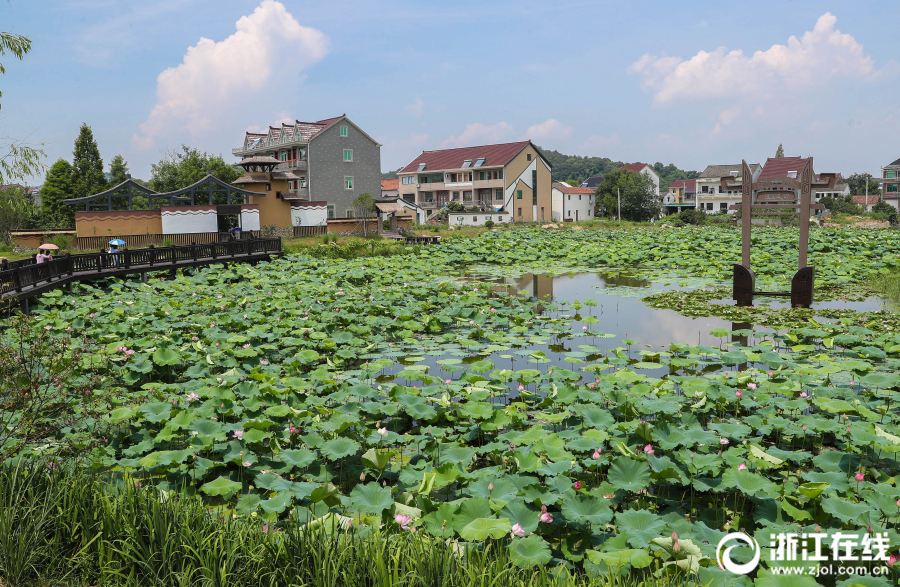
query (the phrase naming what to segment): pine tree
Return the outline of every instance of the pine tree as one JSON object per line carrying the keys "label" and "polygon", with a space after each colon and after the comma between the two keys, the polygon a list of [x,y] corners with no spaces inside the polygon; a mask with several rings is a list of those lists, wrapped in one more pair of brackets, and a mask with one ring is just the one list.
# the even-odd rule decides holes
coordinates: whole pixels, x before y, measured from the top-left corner
{"label": "pine tree", "polygon": [[72,167],[65,159],[60,159],[52,165],[47,174],[41,192],[41,213],[51,219],[57,226],[68,227],[74,227],[74,210],[69,206],[63,203],[63,200],[74,197],[72,181]]}
{"label": "pine tree", "polygon": [[782,144],[779,144],[779,145],[776,151],[775,158],[782,158],[785,156]]}
{"label": "pine tree", "polygon": [[78,137],[75,142],[75,147],[73,152],[72,175],[72,184],[74,192],[74,197],[86,197],[104,191],[107,187],[102,161],[97,143],[93,136],[91,128],[86,124],[82,124]]}
{"label": "pine tree", "polygon": [[108,182],[110,187],[116,186],[127,180],[129,175],[129,170],[127,162],[120,154],[113,157],[110,163],[109,172],[110,177]]}

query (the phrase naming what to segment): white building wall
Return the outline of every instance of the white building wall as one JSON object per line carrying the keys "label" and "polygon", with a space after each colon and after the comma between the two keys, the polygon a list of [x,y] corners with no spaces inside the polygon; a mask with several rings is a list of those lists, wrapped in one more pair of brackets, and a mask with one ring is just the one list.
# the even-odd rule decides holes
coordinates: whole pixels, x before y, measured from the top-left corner
{"label": "white building wall", "polygon": [[595,194],[570,194],[564,193],[556,187],[551,191],[552,201],[551,219],[555,222],[594,220]]}
{"label": "white building wall", "polygon": [[488,220],[492,220],[495,224],[508,223],[513,221],[513,215],[509,212],[488,212],[484,213],[480,212],[470,213],[455,213],[451,212],[449,215],[449,226],[483,226]]}
{"label": "white building wall", "polygon": [[292,226],[323,226],[327,225],[327,205],[324,204],[320,206],[292,206],[291,211],[291,218]]}
{"label": "white building wall", "polygon": [[216,232],[218,231],[216,206],[173,206],[161,208],[161,221],[163,234],[182,234]]}
{"label": "white building wall", "polygon": [[241,227],[243,231],[256,231],[260,230],[260,219],[258,206],[250,207],[241,206]]}

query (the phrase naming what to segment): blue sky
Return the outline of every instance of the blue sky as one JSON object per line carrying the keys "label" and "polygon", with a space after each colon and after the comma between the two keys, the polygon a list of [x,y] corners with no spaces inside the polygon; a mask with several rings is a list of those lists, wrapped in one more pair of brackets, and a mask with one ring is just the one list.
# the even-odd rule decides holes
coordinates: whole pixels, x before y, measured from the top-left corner
{"label": "blue sky", "polygon": [[382,144],[382,169],[396,169],[424,150],[531,138],[536,144],[570,154],[603,156],[629,161],[673,163],[688,170],[739,161],[762,162],[783,142],[787,155],[814,155],[817,171],[871,171],[900,157],[900,67],[896,61],[898,2],[759,1],[755,2],[553,2],[515,1],[432,2],[173,0],[10,0],[0,5],[4,29],[31,36],[35,46],[22,63],[5,58],[6,76],[0,77],[2,132],[45,144],[48,165],[60,157],[69,158],[81,122],[91,125],[105,162],[122,153],[136,177],[146,178],[160,154],[183,143],[226,156],[241,143],[243,132],[288,120],[316,120],[344,113]]}

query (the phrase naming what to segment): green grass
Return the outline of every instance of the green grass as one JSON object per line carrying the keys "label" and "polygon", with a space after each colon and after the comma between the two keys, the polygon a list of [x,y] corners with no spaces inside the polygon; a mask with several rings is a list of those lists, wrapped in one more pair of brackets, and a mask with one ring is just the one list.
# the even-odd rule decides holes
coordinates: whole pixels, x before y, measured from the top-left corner
{"label": "green grass", "polygon": [[895,270],[888,273],[876,274],[869,279],[869,286],[874,290],[886,301],[895,305],[900,303],[900,271]]}
{"label": "green grass", "polygon": [[666,586],[687,584],[683,575],[657,579],[647,575],[621,578],[610,572],[593,577],[571,573],[563,568],[524,570],[513,566],[503,539],[493,541],[480,548],[458,549],[454,544],[421,534],[354,527],[346,531],[333,524],[307,525],[299,522],[275,532],[256,519],[233,519],[229,510],[215,512],[185,494],[158,492],[151,488],[136,488],[131,480],[121,477],[101,478],[45,462],[0,467],[0,585],[13,587],[45,585],[195,585],[231,587],[244,585],[372,586],[517,586]]}

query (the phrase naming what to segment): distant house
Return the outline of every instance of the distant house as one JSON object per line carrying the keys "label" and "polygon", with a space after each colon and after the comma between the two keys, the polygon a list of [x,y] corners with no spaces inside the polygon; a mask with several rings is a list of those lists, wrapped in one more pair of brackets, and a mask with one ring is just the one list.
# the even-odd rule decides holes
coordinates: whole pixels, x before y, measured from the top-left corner
{"label": "distant house", "polygon": [[660,196],[660,177],[650,165],[640,163],[638,164],[623,165],[620,169],[625,169],[637,173],[641,173],[648,176],[652,179],[656,189],[656,195]]}
{"label": "distant house", "polygon": [[[740,203],[741,199],[741,189],[723,191],[721,187],[721,177],[730,176],[734,178],[734,183],[741,184],[745,179],[740,176],[742,165],[739,163],[728,165],[711,165],[706,168],[695,181],[696,208],[709,213],[715,213],[721,211],[728,211],[730,205]],[[756,182],[762,172],[762,166],[758,164],[748,164],[752,175],[750,182]],[[797,168],[802,171],[802,166]]]}
{"label": "distant house", "polygon": [[882,176],[881,180],[883,200],[896,208],[900,209],[900,188],[897,187],[900,185],[900,158],[890,164],[882,167]]}
{"label": "distant house", "polygon": [[595,176],[588,177],[583,183],[582,181],[581,187],[587,187],[595,189],[603,182],[604,176],[600,175]]}
{"label": "distant house", "polygon": [[[483,213],[473,215],[472,223],[484,222],[488,219],[497,224],[501,211],[518,221],[545,221],[551,217],[551,164],[531,141],[526,140],[521,142],[430,151],[425,151],[398,172],[400,180],[399,193],[402,199],[416,204],[432,213],[442,209],[450,202],[458,202],[470,210],[474,209]],[[462,216],[464,225],[469,223],[468,216]]]}
{"label": "distant house", "polygon": [[[848,183],[844,182],[841,174],[837,174],[836,183],[832,188],[824,189],[821,188],[813,190],[814,199],[813,203],[818,203],[822,198],[827,197],[835,198],[850,195],[851,191]],[[877,198],[872,194],[870,198],[873,204],[877,202]]]}
{"label": "distant house", "polygon": [[663,195],[662,202],[664,209],[666,215],[678,213],[682,210],[695,207],[696,179],[681,179],[673,181],[670,185],[668,193]]}
{"label": "distant house", "polygon": [[381,198],[395,198],[399,196],[399,178],[393,178],[389,179],[381,179]]}
{"label": "distant house", "polygon": [[861,196],[853,196],[852,199],[853,203],[861,207],[867,212],[871,212],[873,207],[881,200],[880,196],[876,195],[863,195]]}
{"label": "distant house", "polygon": [[551,192],[552,199],[551,212],[551,217],[554,222],[592,220],[594,216],[595,200],[595,190],[588,187],[573,187],[561,182],[553,182]]}

